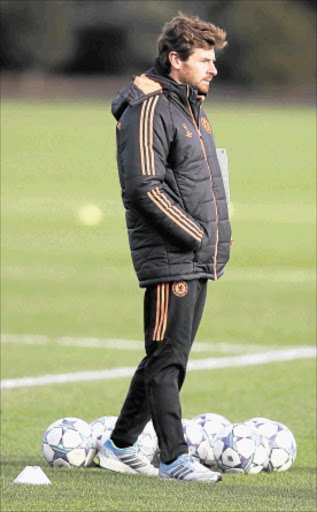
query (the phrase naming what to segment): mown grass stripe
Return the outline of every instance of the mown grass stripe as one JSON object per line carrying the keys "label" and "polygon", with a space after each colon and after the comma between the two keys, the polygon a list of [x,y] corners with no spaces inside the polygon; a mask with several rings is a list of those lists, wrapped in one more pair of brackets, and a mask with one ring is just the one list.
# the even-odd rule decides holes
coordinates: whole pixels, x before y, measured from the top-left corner
{"label": "mown grass stripe", "polygon": [[[43,345],[51,343],[55,343],[62,346],[73,346],[92,349],[95,348],[136,351],[144,351],[144,342],[140,340],[125,339],[119,338],[74,337],[70,336],[65,336],[57,337],[45,335],[24,334],[4,333],[1,336],[1,343],[12,343],[32,345]],[[207,353],[205,352],[220,353],[227,353],[231,354],[236,353],[245,353],[266,352],[269,350],[281,349],[279,344],[271,345],[234,343],[224,342],[210,342],[208,340],[200,342],[195,341],[190,352]],[[290,346],[284,346],[284,349],[293,348]]]}

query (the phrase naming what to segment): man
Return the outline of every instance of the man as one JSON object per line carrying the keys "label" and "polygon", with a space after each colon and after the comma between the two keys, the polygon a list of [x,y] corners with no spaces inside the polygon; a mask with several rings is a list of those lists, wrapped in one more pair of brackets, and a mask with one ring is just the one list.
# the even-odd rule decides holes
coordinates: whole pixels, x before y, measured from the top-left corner
{"label": "man", "polygon": [[[158,55],[154,68],[140,76],[122,90],[112,104],[112,111],[117,121],[117,161],[133,263],[141,287],[146,287],[144,301],[144,328],[146,355],[136,370],[128,393],[110,440],[106,441],[100,452],[100,462],[103,467],[116,471],[154,475],[159,474],[160,478],[214,482],[221,480],[221,475],[208,469],[189,455],[183,432],[179,392],[184,381],[189,353],[202,316],[208,279],[219,280],[229,257],[231,233],[224,187],[211,127],[200,105],[208,91],[210,83],[217,73],[215,65],[215,51],[224,47],[226,34],[210,23],[180,15],[165,25],[158,41]],[[137,438],[151,418],[159,441],[161,463],[158,471],[138,449]]]}

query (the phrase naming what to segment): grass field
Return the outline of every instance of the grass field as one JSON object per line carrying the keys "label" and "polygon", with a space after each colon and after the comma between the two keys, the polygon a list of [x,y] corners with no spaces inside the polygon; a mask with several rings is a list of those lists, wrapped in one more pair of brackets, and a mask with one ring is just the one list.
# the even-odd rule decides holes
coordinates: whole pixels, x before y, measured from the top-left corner
{"label": "grass field", "polygon": [[[109,346],[109,339],[142,340],[142,309],[143,291],[139,289],[131,264],[116,168],[114,123],[107,103],[89,102],[84,103],[3,101],[1,114],[2,184],[2,380],[136,366],[143,354],[141,343],[126,350]],[[181,395],[184,418],[190,418],[202,412],[218,412],[234,422],[257,416],[265,416],[285,423],[296,436],[298,451],[294,464],[288,472],[252,476],[225,475],[222,483],[214,487],[204,484],[183,484],[110,473],[99,468],[68,470],[49,468],[41,453],[41,438],[48,425],[62,416],[77,416],[89,422],[103,415],[118,415],[130,378],[2,389],[1,444],[2,512],[83,511],[213,511],[217,512],[316,511],[316,370],[314,357],[252,366],[189,372]],[[213,106],[212,98],[205,107],[216,134],[217,146],[228,148],[231,183],[233,244],[231,260],[222,279],[210,285],[204,317],[197,338],[201,350],[192,352],[191,360],[227,356],[315,345],[315,113],[311,108],[245,105]],[[28,486],[13,484],[13,480],[26,465],[40,465],[52,482],[52,486]],[[82,225],[78,215],[79,209],[87,203],[101,207],[103,215],[101,222],[94,226]]]}

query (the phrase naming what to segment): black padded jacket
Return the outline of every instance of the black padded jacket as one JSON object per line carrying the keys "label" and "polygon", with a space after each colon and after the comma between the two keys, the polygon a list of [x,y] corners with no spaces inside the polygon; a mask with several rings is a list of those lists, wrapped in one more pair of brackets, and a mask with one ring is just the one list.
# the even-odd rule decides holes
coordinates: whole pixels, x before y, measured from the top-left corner
{"label": "black padded jacket", "polygon": [[112,104],[112,112],[117,121],[117,162],[133,263],[141,288],[159,283],[204,278],[216,280],[222,275],[230,253],[231,230],[223,181],[217,157],[212,129],[201,107],[202,97],[195,87],[180,84],[153,68],[144,74],[137,77],[119,92]]}

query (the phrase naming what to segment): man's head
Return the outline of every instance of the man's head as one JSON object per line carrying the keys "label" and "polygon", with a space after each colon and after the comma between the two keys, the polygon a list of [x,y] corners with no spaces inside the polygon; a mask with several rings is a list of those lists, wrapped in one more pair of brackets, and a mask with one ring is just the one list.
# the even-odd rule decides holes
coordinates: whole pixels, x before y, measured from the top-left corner
{"label": "man's head", "polygon": [[163,27],[163,31],[158,40],[158,60],[165,73],[169,75],[179,83],[189,84],[198,87],[199,91],[204,93],[208,92],[210,82],[217,73],[215,65],[215,51],[223,48],[227,45],[225,32],[211,23],[205,22],[196,17],[187,17],[182,14],[180,14]]}

